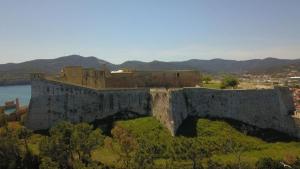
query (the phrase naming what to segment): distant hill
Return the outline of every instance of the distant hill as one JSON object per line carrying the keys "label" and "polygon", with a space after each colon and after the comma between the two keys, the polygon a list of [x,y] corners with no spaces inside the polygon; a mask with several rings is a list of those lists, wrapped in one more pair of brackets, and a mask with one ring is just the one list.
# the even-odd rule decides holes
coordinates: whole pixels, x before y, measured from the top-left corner
{"label": "distant hill", "polygon": [[267,73],[270,71],[278,70],[279,71],[284,68],[292,65],[300,67],[300,59],[293,60],[283,59],[269,58],[264,59],[256,59],[243,61],[227,60],[222,59],[202,60],[195,59],[179,62],[167,62],[155,61],[151,62],[129,61],[125,62],[118,66],[125,67],[134,68],[140,70],[163,70],[168,69],[166,70],[173,69],[194,69],[210,73],[222,73],[220,72],[229,73],[248,73],[246,72],[253,73]]}
{"label": "distant hill", "polygon": [[108,62],[98,59],[95,57],[84,57],[77,55],[69,55],[71,56],[66,56],[54,59],[39,59],[25,62],[16,64],[15,63],[1,64],[0,65],[0,85],[21,84],[28,84],[29,82],[29,77],[30,73],[35,72],[42,72],[50,74],[52,74],[60,72],[61,68],[67,66],[73,65],[86,67],[90,67],[99,68],[100,65],[107,64],[108,67],[112,69],[114,68],[114,66]]}
{"label": "distant hill", "polygon": [[281,72],[291,67],[300,71],[300,59],[291,60],[287,59],[265,58],[267,59],[256,59],[243,61],[227,60],[221,59],[203,60],[193,59],[185,61],[177,62],[170,62],[154,61],[150,62],[132,61],[127,61],[121,64],[117,65],[111,63],[94,57],[84,57],[77,55],[71,55],[53,59],[41,59],[29,61],[21,63],[17,63],[0,64],[0,85],[11,84],[24,84],[29,83],[29,74],[33,72],[42,72],[51,74],[58,73],[62,67],[73,65],[71,66],[81,66],[86,67],[101,68],[104,64],[112,70],[123,68],[129,68],[139,70],[172,70],[193,69],[209,73],[238,73],[236,74],[245,73],[268,73]]}

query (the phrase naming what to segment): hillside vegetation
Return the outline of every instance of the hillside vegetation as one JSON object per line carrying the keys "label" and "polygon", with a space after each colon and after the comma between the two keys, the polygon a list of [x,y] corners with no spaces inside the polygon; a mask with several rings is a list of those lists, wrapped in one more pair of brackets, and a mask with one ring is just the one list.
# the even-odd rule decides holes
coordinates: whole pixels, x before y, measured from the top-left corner
{"label": "hillside vegetation", "polygon": [[[267,157],[277,160],[282,160],[287,157],[295,157],[300,156],[300,142],[283,142],[269,143],[255,137],[248,136],[234,128],[225,121],[204,119],[198,119],[196,126],[196,131],[197,133],[195,137],[188,137],[180,136],[172,137],[166,129],[156,120],[152,117],[146,117],[132,120],[116,122],[116,125],[126,129],[133,134],[134,138],[138,140],[144,140],[147,145],[156,145],[155,160],[155,164],[163,168],[167,165],[169,160],[173,158],[177,167],[181,167],[192,168],[192,160],[188,156],[198,149],[204,152],[203,157],[199,157],[202,165],[206,167],[211,163],[218,163],[222,165],[232,165],[238,163],[239,157],[241,163],[245,163],[254,168],[255,164],[259,159]],[[94,158],[112,165],[117,163],[119,154],[106,148],[102,148],[95,151]],[[101,154],[106,154],[106,156],[101,156]],[[188,144],[184,144],[185,141]]]}
{"label": "hillside vegetation", "polygon": [[[9,123],[0,127],[0,151],[5,153],[4,159],[0,159],[0,166],[13,166],[9,168],[26,168],[59,169],[67,168],[74,169],[94,169],[103,168],[107,169],[111,168],[128,169],[150,169],[154,168],[161,169],[169,168],[178,169],[199,169],[203,168],[216,169],[235,169],[239,168],[248,169],[262,169],[267,168],[280,169],[283,167],[280,162],[291,165],[296,169],[300,167],[300,142],[295,141],[283,142],[266,142],[259,138],[247,135],[243,132],[241,132],[229,123],[222,120],[200,119],[194,119],[195,124],[193,129],[188,127],[182,131],[175,137],[171,136],[168,130],[161,125],[157,120],[152,117],[145,117],[132,120],[116,121],[110,135],[103,135],[101,131],[85,123],[73,125],[67,122],[62,122],[52,128],[47,135],[43,135],[31,132],[18,123]],[[189,135],[187,130],[195,130],[195,134]]]}

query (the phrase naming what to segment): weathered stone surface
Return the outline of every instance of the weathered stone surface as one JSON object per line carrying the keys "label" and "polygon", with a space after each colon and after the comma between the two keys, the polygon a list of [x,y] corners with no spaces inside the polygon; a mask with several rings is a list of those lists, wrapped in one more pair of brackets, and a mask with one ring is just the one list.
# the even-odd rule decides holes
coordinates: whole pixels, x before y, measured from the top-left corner
{"label": "weathered stone surface", "polygon": [[189,70],[179,70],[157,71],[143,71],[129,70],[129,69],[118,72],[111,73],[108,69],[103,70],[99,70],[88,68],[83,68],[79,66],[69,66],[63,68],[61,72],[60,76],[51,77],[47,76],[45,78],[50,78],[67,83],[89,87],[97,89],[112,88],[133,88],[137,87],[141,88],[146,87],[193,87],[201,83],[200,77],[201,78],[199,71]]}
{"label": "weathered stone surface", "polygon": [[46,129],[61,120],[68,120],[72,122],[91,122],[97,119],[101,119],[119,113],[132,113],[144,116],[153,116],[159,120],[174,136],[178,128],[188,116],[227,118],[238,120],[261,128],[268,128],[277,130],[299,138],[300,138],[300,120],[292,116],[294,109],[293,101],[291,93],[287,88],[265,89],[257,90],[219,90],[200,88],[183,88],[171,89],[159,88],[113,89],[97,90],[63,83],[36,78],[32,82],[32,96],[29,108],[28,118],[26,122],[26,126],[34,130]]}
{"label": "weathered stone surface", "polygon": [[228,118],[237,120],[262,128],[266,128],[278,130],[300,138],[300,127],[296,119],[291,116],[294,110],[292,97],[290,91],[286,88],[282,88],[259,90],[219,90],[200,88],[184,88],[184,89],[171,92],[171,99],[172,101],[170,105],[174,123],[174,133],[178,128],[184,119],[188,116],[223,118]]}
{"label": "weathered stone surface", "polygon": [[167,89],[163,88],[157,88],[155,89],[150,89],[151,99],[151,103],[152,115],[158,120],[170,131],[172,135],[174,135],[174,131],[173,133],[174,128],[172,116],[172,112],[170,109],[170,101],[171,103],[170,97],[170,93]]}
{"label": "weathered stone surface", "polygon": [[28,118],[26,122],[26,126],[34,130],[47,129],[60,120],[67,120],[73,122],[79,122],[83,121],[87,122],[91,122],[96,119],[100,119],[119,113],[125,113],[132,112],[143,116],[151,114],[149,89],[134,89],[102,90],[97,90],[71,85],[67,85],[62,83],[43,80],[34,80],[32,83],[32,95],[29,107],[29,111]]}

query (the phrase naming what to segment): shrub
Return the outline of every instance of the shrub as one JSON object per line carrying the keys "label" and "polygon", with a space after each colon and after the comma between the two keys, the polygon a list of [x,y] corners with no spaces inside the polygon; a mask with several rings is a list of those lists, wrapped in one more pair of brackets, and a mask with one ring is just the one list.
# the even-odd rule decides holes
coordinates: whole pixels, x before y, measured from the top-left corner
{"label": "shrub", "polygon": [[271,158],[263,158],[259,160],[258,160],[255,166],[256,166],[256,169],[284,169],[284,166],[278,161],[274,160]]}
{"label": "shrub", "polygon": [[229,75],[227,75],[223,77],[221,84],[221,88],[223,89],[231,87],[231,88],[235,88],[237,87],[239,83],[238,79],[233,76]]}

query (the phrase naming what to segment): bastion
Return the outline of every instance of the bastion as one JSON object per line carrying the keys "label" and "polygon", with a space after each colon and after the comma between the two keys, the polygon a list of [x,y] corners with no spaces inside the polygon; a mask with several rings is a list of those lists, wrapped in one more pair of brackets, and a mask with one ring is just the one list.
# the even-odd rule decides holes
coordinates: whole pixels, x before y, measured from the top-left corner
{"label": "bastion", "polygon": [[[106,83],[105,79],[111,75],[105,75],[105,72],[98,76],[102,81],[91,80],[92,85],[82,85],[82,78],[77,79],[72,82],[55,77],[49,78],[42,74],[38,73],[32,75],[32,94],[29,107],[29,111],[25,125],[29,128],[35,130],[40,130],[47,129],[63,119],[74,123],[83,122],[90,122],[107,118],[116,115],[122,115],[122,117],[131,118],[146,116],[153,116],[157,119],[174,135],[184,120],[189,116],[216,118],[226,118],[236,120],[265,129],[273,129],[295,137],[300,138],[300,119],[293,116],[295,111],[292,94],[288,88],[281,87],[272,89],[246,90],[224,90],[210,89],[198,87],[190,87],[196,83],[197,78],[195,73],[187,73],[186,77],[180,72],[163,72],[151,74],[142,72],[148,78],[152,77],[159,79],[149,85],[148,87],[146,83],[139,83],[140,86],[133,86],[127,79],[129,87],[121,88],[114,82],[113,87],[108,88],[107,85],[113,82]],[[169,77],[175,83],[175,87],[170,83],[161,81],[158,74]],[[195,82],[183,83],[184,78],[192,78]],[[138,81],[138,75],[130,75]],[[99,83],[103,87],[97,87],[96,83]],[[65,74],[60,76],[67,78]],[[164,84],[170,85],[166,88]],[[182,78],[177,81],[176,78]]]}

